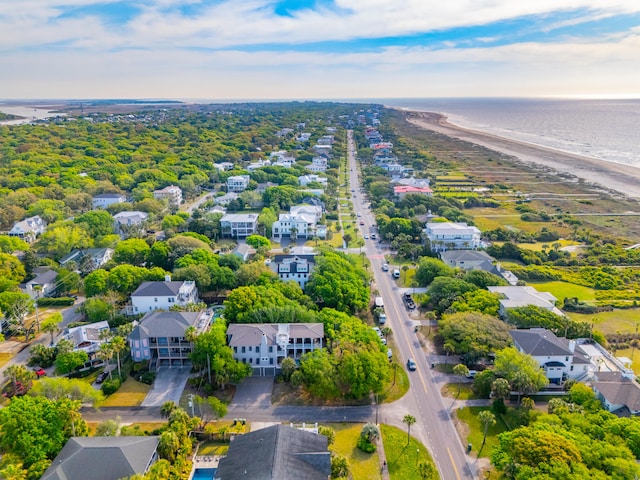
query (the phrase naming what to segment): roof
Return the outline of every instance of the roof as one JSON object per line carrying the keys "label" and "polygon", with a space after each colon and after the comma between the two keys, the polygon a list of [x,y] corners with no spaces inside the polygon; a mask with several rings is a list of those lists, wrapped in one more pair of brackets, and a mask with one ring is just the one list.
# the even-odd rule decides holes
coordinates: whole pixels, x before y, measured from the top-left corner
{"label": "roof", "polygon": [[556,299],[553,295],[547,292],[540,292],[530,286],[490,286],[486,288],[491,292],[501,294],[506,298],[501,299],[500,301],[504,308],[512,308],[530,305],[538,306],[547,309],[554,306]]}
{"label": "roof", "polygon": [[187,328],[191,326],[196,326],[203,316],[203,312],[186,312],[160,311],[156,310],[148,313],[141,319],[140,323],[130,335],[135,338],[164,337],[183,337]]}
{"label": "roof", "polygon": [[597,380],[592,383],[592,387],[599,392],[606,401],[613,406],[621,405],[628,408],[632,412],[636,412],[640,411],[640,385],[631,379],[625,377],[619,372],[599,372],[596,374]]}
{"label": "roof", "polygon": [[229,324],[227,331],[227,335],[229,339],[229,346],[259,346],[264,335],[270,345],[276,345],[276,337],[279,331],[279,326],[282,325],[288,326],[288,334],[289,338],[311,338],[322,339],[324,336],[324,325],[321,323],[298,323],[294,324]]}
{"label": "roof", "polygon": [[141,284],[130,296],[143,297],[173,296],[178,295],[180,289],[186,281],[146,281]]}
{"label": "roof", "polygon": [[404,194],[415,193],[433,193],[432,189],[428,187],[418,187],[407,185],[398,185],[394,187],[394,193],[397,194],[406,193]]}
{"label": "roof", "polygon": [[34,278],[27,283],[27,285],[43,285],[55,282],[56,279],[59,273],[54,270],[47,270]]}
{"label": "roof", "polygon": [[464,222],[429,222],[426,224],[427,230],[439,235],[453,235],[463,233],[470,233],[481,234],[480,230],[474,226],[470,226]]}
{"label": "roof", "polygon": [[328,442],[325,436],[297,429],[283,425],[276,425],[238,436],[231,442],[226,456],[221,460],[214,478],[222,480],[249,479],[256,480],[268,480],[272,479],[283,480],[303,479],[308,480],[326,480],[331,472],[331,455],[327,448]]}
{"label": "roof", "polygon": [[112,199],[126,198],[126,194],[116,193],[104,193],[102,194],[98,194],[93,196],[94,199],[105,199],[114,198]]}
{"label": "roof", "polygon": [[531,328],[533,329],[512,330],[509,332],[515,342],[523,352],[535,357],[558,356],[574,356],[565,340],[557,337],[553,332],[543,328]]}
{"label": "roof", "polygon": [[109,437],[71,437],[41,478],[45,480],[72,480],[88,478],[95,480],[116,480],[138,474],[143,474],[152,462],[159,442],[159,436],[147,436]]}
{"label": "roof", "polygon": [[222,217],[220,221],[223,222],[239,223],[248,222],[258,222],[258,214],[227,214]]}
{"label": "roof", "polygon": [[457,263],[462,262],[489,262],[489,265],[495,259],[484,251],[472,250],[449,250],[440,253],[440,258],[445,262],[453,262]]}

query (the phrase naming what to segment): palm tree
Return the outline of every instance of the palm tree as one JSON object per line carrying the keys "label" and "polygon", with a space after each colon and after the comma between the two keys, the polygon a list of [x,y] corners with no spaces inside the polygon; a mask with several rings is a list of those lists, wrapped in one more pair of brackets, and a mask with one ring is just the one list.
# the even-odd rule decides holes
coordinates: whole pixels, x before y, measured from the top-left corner
{"label": "palm tree", "polygon": [[415,417],[409,414],[406,414],[403,418],[403,423],[407,424],[408,428],[408,434],[407,445],[409,444],[410,440],[410,429],[411,425],[415,424],[417,420],[416,419]]}
{"label": "palm tree", "polygon": [[484,410],[479,413],[478,418],[480,422],[484,427],[483,434],[483,441],[480,449],[478,455],[479,455],[483,448],[485,444],[489,426],[494,425],[496,422],[495,415],[489,410]]}
{"label": "palm tree", "polygon": [[127,344],[124,338],[119,336],[114,336],[110,342],[112,350],[116,354],[117,360],[118,375],[121,377],[121,371],[120,352],[126,348]]}
{"label": "palm tree", "polygon": [[[100,345],[100,349],[97,353],[98,357],[102,359],[106,364],[106,368],[108,369],[110,361],[113,358],[114,352],[111,342],[105,342]],[[108,370],[110,379],[112,379],[112,375],[111,370]]]}
{"label": "palm tree", "polygon": [[190,326],[185,329],[185,333],[184,336],[186,340],[190,342],[194,342],[198,335],[198,333],[197,329],[193,326]]}
{"label": "palm tree", "polygon": [[62,321],[62,315],[59,313],[55,313],[41,323],[41,330],[46,333],[50,333],[51,339],[50,345],[54,345],[54,335],[58,330],[58,323]]}
{"label": "palm tree", "polygon": [[163,418],[169,418],[173,413],[173,412],[179,408],[177,404],[175,402],[171,401],[167,401],[162,404],[160,413]]}
{"label": "palm tree", "polygon": [[[463,364],[458,364],[453,367],[453,371],[454,375],[461,377],[465,377],[469,376],[469,370],[467,366]],[[458,398],[461,390],[461,383],[458,383],[458,388],[457,392],[456,399]]]}

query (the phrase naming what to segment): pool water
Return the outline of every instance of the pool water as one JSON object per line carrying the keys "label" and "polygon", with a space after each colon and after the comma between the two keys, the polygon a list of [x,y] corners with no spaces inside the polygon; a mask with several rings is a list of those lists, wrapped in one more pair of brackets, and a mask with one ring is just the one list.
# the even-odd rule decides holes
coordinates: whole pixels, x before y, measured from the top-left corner
{"label": "pool water", "polygon": [[194,472],[194,474],[192,478],[194,480],[213,480],[215,475],[216,469],[217,468],[196,468]]}

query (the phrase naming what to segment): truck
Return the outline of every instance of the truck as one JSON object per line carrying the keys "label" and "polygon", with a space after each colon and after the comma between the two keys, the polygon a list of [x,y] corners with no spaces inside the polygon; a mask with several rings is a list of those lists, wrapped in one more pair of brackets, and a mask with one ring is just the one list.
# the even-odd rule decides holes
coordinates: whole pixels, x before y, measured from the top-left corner
{"label": "truck", "polygon": [[400,270],[398,269],[394,269],[392,275],[394,279],[399,279],[400,277]]}
{"label": "truck", "polygon": [[374,300],[374,304],[375,308],[380,308],[384,309],[384,305],[383,298],[380,296],[376,296]]}

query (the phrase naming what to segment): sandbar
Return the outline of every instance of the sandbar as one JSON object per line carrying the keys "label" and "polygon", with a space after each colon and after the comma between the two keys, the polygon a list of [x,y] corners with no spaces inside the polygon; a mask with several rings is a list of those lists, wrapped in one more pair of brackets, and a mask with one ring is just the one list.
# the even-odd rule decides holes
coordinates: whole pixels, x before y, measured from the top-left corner
{"label": "sandbar", "polygon": [[446,116],[440,113],[411,111],[402,109],[406,114],[407,121],[419,127],[437,132],[444,135],[479,145],[494,151],[513,157],[531,166],[539,165],[561,172],[566,172],[589,183],[620,193],[631,198],[640,199],[640,168],[629,165],[611,162],[561,151],[546,147],[465,128],[449,123]]}

